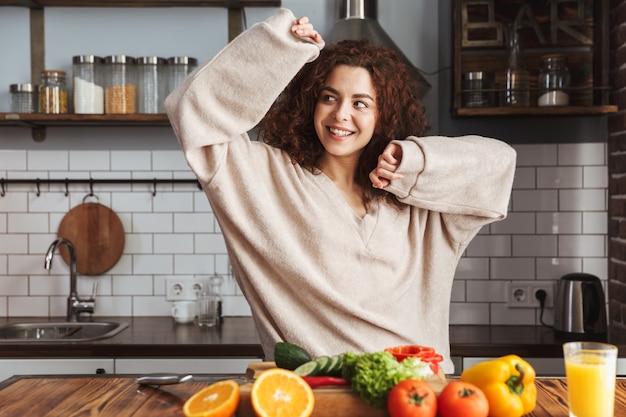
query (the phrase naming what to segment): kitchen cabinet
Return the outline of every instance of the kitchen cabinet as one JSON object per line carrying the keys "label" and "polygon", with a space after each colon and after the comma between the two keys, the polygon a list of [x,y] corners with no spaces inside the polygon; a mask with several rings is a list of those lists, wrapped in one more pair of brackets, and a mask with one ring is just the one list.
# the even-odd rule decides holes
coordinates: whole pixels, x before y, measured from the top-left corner
{"label": "kitchen cabinet", "polygon": [[260,362],[261,358],[183,358],[179,359],[175,358],[119,358],[115,360],[115,374],[138,374],[161,373],[168,373],[211,374],[229,374],[231,375],[244,374],[248,366],[252,362]]}
{"label": "kitchen cabinet", "polygon": [[[281,7],[281,0],[0,0],[0,7],[5,6],[24,7],[29,8],[30,16],[31,81],[38,85],[41,72],[44,68],[45,60],[44,9],[50,7],[107,7],[120,8],[135,7],[219,7],[228,9],[228,37],[230,41],[243,31],[243,24],[244,20],[243,7]],[[166,114],[117,114],[113,115],[105,114],[99,115],[65,114],[42,114],[0,113],[0,126],[19,126],[32,129],[33,140],[40,141],[45,139],[46,127],[51,126],[170,126]]]}
{"label": "kitchen cabinet", "polygon": [[[564,358],[548,358],[524,357],[524,359],[532,365],[536,372],[537,376],[550,377],[557,376],[565,376]],[[478,363],[488,360],[494,359],[495,358],[481,357],[462,357],[462,369],[455,369],[455,374],[460,375],[463,369],[466,369]],[[626,376],[626,358],[617,358],[617,376],[622,377]]]}
{"label": "kitchen cabinet", "polygon": [[[598,116],[617,112],[617,105],[610,105],[609,58],[609,2],[601,0],[584,0],[537,2],[530,2],[523,0],[453,0],[452,22],[453,38],[451,113],[453,117],[516,116]],[[561,53],[566,55],[572,82],[567,91],[570,98],[568,106],[537,107],[538,87],[538,75],[543,55]],[[504,77],[508,64],[506,26],[516,24],[522,50],[521,58],[529,73],[530,89],[530,106],[524,107],[503,106],[499,99],[506,90]],[[463,74],[478,71],[490,73],[495,76],[494,87],[478,86],[480,92],[493,95],[492,102],[486,107],[472,107],[471,102],[464,102],[464,94],[471,90],[464,89]]]}
{"label": "kitchen cabinet", "polygon": [[31,359],[0,359],[0,381],[4,380],[14,375],[43,375],[96,374],[106,373],[110,374],[114,373],[115,366],[113,358],[91,358],[87,359],[59,358],[50,359],[46,358],[33,358]]}

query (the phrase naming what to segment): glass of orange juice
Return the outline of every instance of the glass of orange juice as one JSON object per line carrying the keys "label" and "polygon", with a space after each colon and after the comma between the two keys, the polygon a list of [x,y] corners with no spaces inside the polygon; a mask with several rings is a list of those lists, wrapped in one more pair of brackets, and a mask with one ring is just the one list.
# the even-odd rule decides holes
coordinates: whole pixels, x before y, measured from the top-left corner
{"label": "glass of orange juice", "polygon": [[568,342],[563,345],[564,357],[567,381],[570,417],[613,417],[614,413],[617,347],[610,344],[595,342]]}

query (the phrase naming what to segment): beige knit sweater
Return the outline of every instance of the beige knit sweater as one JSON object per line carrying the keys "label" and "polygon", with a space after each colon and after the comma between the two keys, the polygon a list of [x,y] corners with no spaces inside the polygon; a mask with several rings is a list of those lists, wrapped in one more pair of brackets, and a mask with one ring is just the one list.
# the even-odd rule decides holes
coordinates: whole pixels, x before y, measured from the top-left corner
{"label": "beige knit sweater", "polygon": [[503,142],[474,136],[402,138],[403,158],[399,171],[405,175],[387,188],[408,205],[402,211],[383,203],[374,203],[363,219],[356,215],[329,178],[294,165],[286,154],[263,143],[250,140],[246,133],[256,125],[285,86],[304,64],[317,58],[319,46],[298,39],[289,32],[295,18],[289,10],[281,9],[266,21],[252,26],[178,87],[166,100],[166,110],[189,164],[203,186],[225,238],[236,279],[250,305],[267,359],[272,359],[275,342],[283,340],[300,345],[314,356],[351,352],[377,351],[390,346],[413,344],[432,346],[444,356],[444,372],[454,372],[449,355],[449,308],[452,283],[457,263],[467,245],[483,225],[505,218],[515,169],[515,152]]}

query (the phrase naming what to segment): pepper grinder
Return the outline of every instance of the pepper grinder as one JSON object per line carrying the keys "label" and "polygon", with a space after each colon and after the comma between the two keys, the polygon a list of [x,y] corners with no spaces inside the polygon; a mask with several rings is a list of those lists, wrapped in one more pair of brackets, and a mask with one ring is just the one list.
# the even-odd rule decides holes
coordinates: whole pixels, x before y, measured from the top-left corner
{"label": "pepper grinder", "polygon": [[217,305],[218,313],[217,311],[218,319],[218,324],[223,323],[222,306],[222,302],[221,287],[225,279],[221,276],[212,276],[209,280],[209,284],[210,292],[218,297],[218,307]]}

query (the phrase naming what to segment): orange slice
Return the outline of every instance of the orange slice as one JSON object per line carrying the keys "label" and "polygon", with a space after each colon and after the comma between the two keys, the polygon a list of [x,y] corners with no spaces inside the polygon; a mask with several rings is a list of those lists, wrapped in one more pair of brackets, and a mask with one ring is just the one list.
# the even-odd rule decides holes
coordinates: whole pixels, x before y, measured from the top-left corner
{"label": "orange slice", "polygon": [[258,417],[309,417],[313,411],[314,403],[314,395],[310,386],[298,375],[292,371],[280,368],[271,368],[261,373],[259,377],[254,381],[251,391],[251,397],[252,405]]}
{"label": "orange slice", "polygon": [[186,417],[230,417],[234,414],[238,407],[240,398],[240,391],[239,384],[233,380],[223,380],[212,384],[196,393],[185,402],[183,408],[183,412]]}

